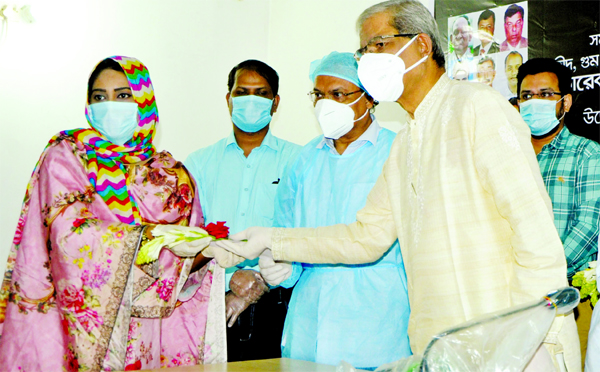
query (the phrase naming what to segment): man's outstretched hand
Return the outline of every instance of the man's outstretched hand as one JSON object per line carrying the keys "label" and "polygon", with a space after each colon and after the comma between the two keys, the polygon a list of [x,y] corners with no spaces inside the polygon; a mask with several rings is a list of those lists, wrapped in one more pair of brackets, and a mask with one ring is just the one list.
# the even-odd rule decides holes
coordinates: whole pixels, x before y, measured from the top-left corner
{"label": "man's outstretched hand", "polygon": [[264,227],[251,227],[236,234],[230,236],[228,240],[219,240],[215,242],[216,245],[235,254],[246,258],[247,259],[255,259],[264,251],[271,248],[271,238],[273,229]]}

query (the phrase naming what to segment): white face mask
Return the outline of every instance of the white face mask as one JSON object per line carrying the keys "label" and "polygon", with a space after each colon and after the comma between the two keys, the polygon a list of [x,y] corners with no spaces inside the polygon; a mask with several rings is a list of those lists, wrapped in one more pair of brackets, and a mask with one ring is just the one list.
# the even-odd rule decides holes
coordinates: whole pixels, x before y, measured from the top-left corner
{"label": "white face mask", "polygon": [[133,138],[134,133],[138,126],[138,107],[137,103],[131,102],[121,102],[108,101],[91,104],[90,107],[89,116],[92,126],[108,139],[111,143],[121,146]]}
{"label": "white face mask", "polygon": [[318,101],[315,106],[315,114],[325,137],[337,140],[354,128],[354,123],[362,119],[368,114],[369,110],[367,109],[363,115],[355,121],[354,119],[355,113],[350,107],[363,97],[365,93],[363,92],[360,97],[351,103],[347,104],[343,104],[330,99],[322,99]]}
{"label": "white face mask", "polygon": [[361,83],[369,94],[377,101],[382,102],[395,102],[402,94],[404,89],[403,80],[404,74],[411,70],[426,60],[429,55],[427,55],[407,69],[406,68],[403,60],[398,56],[419,36],[417,35],[395,54],[383,53],[369,53],[362,56],[358,63],[358,75]]}

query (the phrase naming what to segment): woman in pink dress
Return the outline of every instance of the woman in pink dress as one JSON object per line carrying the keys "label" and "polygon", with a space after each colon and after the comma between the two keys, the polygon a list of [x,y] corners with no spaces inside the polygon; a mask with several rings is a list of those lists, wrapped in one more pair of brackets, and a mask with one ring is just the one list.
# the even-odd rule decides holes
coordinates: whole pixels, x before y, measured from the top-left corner
{"label": "woman in pink dress", "polygon": [[205,250],[193,257],[180,258],[167,249],[162,250],[158,260],[144,265],[136,265],[135,260],[141,242],[153,238],[151,231],[154,225],[177,225],[180,230],[203,226],[203,219],[195,184],[185,167],[167,152],[157,152],[152,143],[158,118],[152,84],[146,67],[134,58],[115,56],[102,61],[89,78],[86,117],[91,128],[64,131],[53,137],[40,157],[27,188],[0,294],[0,371],[64,371],[133,370],[226,361],[223,271]]}

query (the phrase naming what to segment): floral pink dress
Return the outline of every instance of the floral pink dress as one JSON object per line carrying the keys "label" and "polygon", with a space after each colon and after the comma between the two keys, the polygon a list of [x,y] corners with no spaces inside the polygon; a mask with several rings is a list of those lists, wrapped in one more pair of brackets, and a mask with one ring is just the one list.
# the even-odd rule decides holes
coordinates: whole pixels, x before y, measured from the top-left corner
{"label": "floral pink dress", "polygon": [[181,259],[164,248],[157,261],[140,267],[134,264],[144,224],[172,224],[202,226],[203,219],[194,183],[181,163],[175,161],[168,152],[156,153],[144,163],[128,166],[127,190],[138,206],[142,226],[121,223],[90,183],[86,167],[88,159],[84,146],[71,136],[62,136],[50,145],[42,155],[27,191],[0,295],[0,371],[74,371],[127,370],[166,367],[226,361],[223,270],[212,261],[201,269],[189,274],[193,259]]}

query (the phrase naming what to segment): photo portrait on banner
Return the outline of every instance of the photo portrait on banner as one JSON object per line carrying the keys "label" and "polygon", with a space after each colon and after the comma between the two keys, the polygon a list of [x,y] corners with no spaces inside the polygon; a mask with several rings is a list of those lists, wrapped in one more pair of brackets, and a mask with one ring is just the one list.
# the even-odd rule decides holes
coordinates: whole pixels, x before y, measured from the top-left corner
{"label": "photo portrait on banner", "polygon": [[519,66],[528,59],[528,27],[527,16],[528,10],[527,1],[503,6],[493,7],[479,11],[448,17],[448,38],[447,71],[449,76],[453,79],[484,83],[497,90],[508,99],[517,96],[517,74]]}
{"label": "photo portrait on banner", "polygon": [[566,125],[572,133],[600,142],[600,31],[599,26],[600,2],[583,0],[532,0],[517,2],[509,0],[435,0],[436,9],[435,17],[443,37],[449,42],[444,44],[447,64],[446,71],[450,77],[475,82],[481,82],[492,86],[516,106],[516,75],[520,65],[532,58],[551,58],[569,68],[573,74],[571,83],[573,103],[566,119]]}

